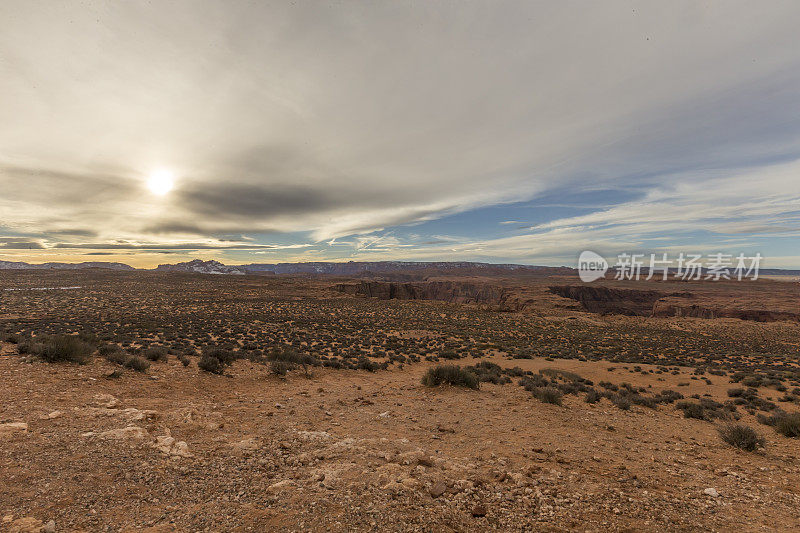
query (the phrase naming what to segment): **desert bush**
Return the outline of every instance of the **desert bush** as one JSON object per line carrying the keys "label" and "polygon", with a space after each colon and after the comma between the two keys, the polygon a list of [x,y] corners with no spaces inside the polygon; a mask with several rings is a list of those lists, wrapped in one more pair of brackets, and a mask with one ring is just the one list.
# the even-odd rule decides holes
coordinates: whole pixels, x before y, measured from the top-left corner
{"label": "desert bush", "polygon": [[29,339],[25,340],[21,340],[17,345],[18,353],[22,355],[29,354],[36,354],[41,353],[43,347],[42,343],[37,341],[33,339]]}
{"label": "desert bush", "polygon": [[658,404],[659,403],[657,399],[653,397],[643,396],[637,393],[638,394],[631,394],[626,397],[631,403],[637,405],[653,409],[656,409]]}
{"label": "desert bush", "polygon": [[99,356],[105,357],[110,354],[115,352],[119,352],[121,348],[115,344],[104,344],[99,346],[97,352]]}
{"label": "desert bush", "polygon": [[218,358],[208,353],[204,353],[198,361],[198,368],[204,371],[218,375],[222,375],[226,366],[230,366],[224,363]]}
{"label": "desert bush", "polygon": [[116,351],[106,352],[104,355],[105,359],[112,363],[120,365],[124,365],[128,360],[132,356],[120,350],[114,350]]}
{"label": "desert bush", "polygon": [[461,357],[458,353],[453,350],[443,350],[439,353],[439,357],[443,359],[450,360],[455,360],[460,358]]}
{"label": "desert bush", "polygon": [[168,357],[168,353],[166,348],[159,346],[155,347],[151,347],[144,351],[143,355],[147,360],[155,362],[156,361],[167,361]]}
{"label": "desert bush", "polygon": [[598,402],[602,397],[603,396],[594,389],[590,389],[587,393],[586,397],[585,398],[585,402],[588,403],[593,404]]}
{"label": "desert bush", "polygon": [[[284,375],[290,370],[292,370],[298,366],[302,367],[304,372],[308,377],[308,366],[320,366],[320,361],[309,354],[302,354],[298,352],[293,348],[286,346],[281,346],[272,349],[267,355],[266,358],[270,363],[271,370],[276,374],[275,370],[281,368],[286,369],[283,373],[277,375]],[[372,371],[376,370],[380,366],[373,367],[369,364],[364,364],[364,359],[369,363],[373,363],[365,357],[361,357],[356,367]],[[275,365],[272,363],[283,363],[279,365]]]}
{"label": "desert bush", "polygon": [[761,423],[773,426],[776,431],[785,436],[792,438],[800,437],[800,413],[788,413],[781,411],[771,416],[767,416],[759,414],[757,418]]}
{"label": "desert bush", "polygon": [[274,374],[280,376],[284,376],[294,367],[286,361],[274,360],[270,362],[270,371]]}
{"label": "desert bush", "polygon": [[356,363],[355,368],[361,370],[366,370],[370,372],[374,372],[378,370],[384,369],[388,366],[386,362],[380,363],[375,362],[371,360],[366,357],[360,357]]}
{"label": "desert bush", "polygon": [[614,395],[611,399],[613,405],[622,410],[629,410],[632,404],[630,400],[626,395]]}
{"label": "desert bush", "polygon": [[19,335],[15,333],[4,333],[2,336],[1,341],[6,342],[14,344],[18,344],[21,340]]}
{"label": "desert bush", "polygon": [[723,419],[731,417],[729,413],[730,409],[723,405],[707,398],[702,398],[698,403],[687,401],[680,401],[676,403],[676,409],[682,410],[685,418],[692,418],[702,420],[712,420],[719,417]]}
{"label": "desert bush", "polygon": [[508,383],[511,381],[509,377],[505,376],[503,368],[496,364],[486,361],[482,361],[475,365],[466,367],[465,369],[472,372],[477,375],[480,382],[487,382],[495,384],[503,384]]}
{"label": "desert bush", "polygon": [[191,363],[191,360],[189,356],[184,353],[178,353],[177,358],[181,363],[184,367],[188,367]]}
{"label": "desert bush", "polygon": [[125,367],[133,370],[139,372],[145,372],[149,368],[150,364],[147,360],[139,356],[135,355],[130,355],[126,360],[123,365]]}
{"label": "desert bush", "polygon": [[540,370],[540,374],[548,377],[552,379],[560,378],[566,381],[584,381],[577,373],[553,368],[545,368]]}
{"label": "desert bush", "polygon": [[75,362],[81,364],[85,364],[89,362],[93,348],[87,343],[75,336],[67,335],[58,335],[45,339],[42,343],[36,354],[44,360],[48,362]]}
{"label": "desert bush", "polygon": [[563,395],[561,391],[556,388],[551,386],[541,387],[535,388],[532,392],[535,397],[542,402],[561,406],[562,404]]}
{"label": "desert bush", "polygon": [[655,398],[658,403],[662,403],[669,404],[676,402],[675,401],[683,399],[685,397],[680,393],[676,392],[669,389],[665,389],[658,394]]}
{"label": "desert bush", "polygon": [[719,428],[719,433],[722,440],[727,443],[737,448],[747,451],[753,451],[765,446],[765,439],[754,430],[748,426],[741,424],[728,424]]}
{"label": "desert bush", "polygon": [[224,373],[225,368],[229,366],[235,361],[236,357],[232,351],[223,348],[215,347],[209,347],[204,350],[197,364],[200,369],[207,372],[220,375]]}
{"label": "desert bush", "polygon": [[618,391],[619,387],[616,385],[610,382],[604,381],[599,381],[598,385],[603,388],[612,391]]}
{"label": "desert bush", "polygon": [[534,374],[529,376],[525,376],[520,379],[519,384],[521,386],[527,391],[532,392],[537,388],[544,387],[550,385],[549,380],[545,379],[542,375],[538,374]]}
{"label": "desert bush", "polygon": [[479,379],[475,374],[463,368],[456,365],[439,365],[429,369],[422,378],[422,383],[426,386],[433,387],[442,384],[446,384],[474,389],[479,389]]}

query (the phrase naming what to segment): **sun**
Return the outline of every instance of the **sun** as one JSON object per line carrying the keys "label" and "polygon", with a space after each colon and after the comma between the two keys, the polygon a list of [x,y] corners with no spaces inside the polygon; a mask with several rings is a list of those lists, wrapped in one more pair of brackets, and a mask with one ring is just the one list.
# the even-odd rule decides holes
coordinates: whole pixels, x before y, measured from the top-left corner
{"label": "sun", "polygon": [[147,185],[151,192],[159,196],[164,196],[172,190],[174,186],[174,178],[171,172],[161,169],[163,170],[158,170],[151,173],[147,181]]}

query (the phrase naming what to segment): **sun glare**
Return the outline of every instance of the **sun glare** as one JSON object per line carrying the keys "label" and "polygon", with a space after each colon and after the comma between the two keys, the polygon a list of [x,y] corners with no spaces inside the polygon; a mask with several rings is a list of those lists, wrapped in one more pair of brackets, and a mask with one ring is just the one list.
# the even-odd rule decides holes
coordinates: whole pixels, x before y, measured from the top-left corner
{"label": "sun glare", "polygon": [[147,185],[151,192],[160,196],[164,196],[172,190],[174,186],[174,179],[172,173],[166,170],[159,170],[152,173],[148,178]]}

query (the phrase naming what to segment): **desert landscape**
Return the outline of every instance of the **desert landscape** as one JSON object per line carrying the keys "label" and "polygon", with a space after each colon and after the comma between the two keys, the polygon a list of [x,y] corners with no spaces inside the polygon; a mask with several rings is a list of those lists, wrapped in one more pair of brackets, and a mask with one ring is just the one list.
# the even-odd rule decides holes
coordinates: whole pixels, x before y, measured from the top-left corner
{"label": "desert landscape", "polygon": [[789,0],[588,1],[208,0],[142,1],[0,0],[0,533],[479,532],[797,532],[800,523],[800,2]]}
{"label": "desert landscape", "polygon": [[791,531],[800,527],[800,385],[798,283],[764,280],[746,283],[658,281],[580,283],[564,269],[480,272],[463,268],[354,275],[220,275],[172,271],[125,271],[100,269],[0,270],[0,375],[4,387],[0,409],[0,518],[8,531],[573,531]]}

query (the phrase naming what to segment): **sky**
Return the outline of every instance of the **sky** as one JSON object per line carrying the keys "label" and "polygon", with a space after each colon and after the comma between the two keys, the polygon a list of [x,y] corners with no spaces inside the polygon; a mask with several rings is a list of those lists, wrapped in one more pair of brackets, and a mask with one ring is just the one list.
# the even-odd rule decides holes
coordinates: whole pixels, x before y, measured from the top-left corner
{"label": "sky", "polygon": [[453,260],[573,266],[580,252],[588,249],[610,258],[622,253],[761,253],[764,267],[800,269],[800,2],[628,2],[447,2],[207,2],[65,2],[4,0],[0,5],[0,261],[121,261],[140,268],[198,258],[234,264],[296,261]]}

